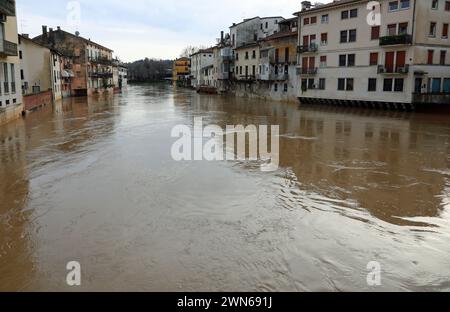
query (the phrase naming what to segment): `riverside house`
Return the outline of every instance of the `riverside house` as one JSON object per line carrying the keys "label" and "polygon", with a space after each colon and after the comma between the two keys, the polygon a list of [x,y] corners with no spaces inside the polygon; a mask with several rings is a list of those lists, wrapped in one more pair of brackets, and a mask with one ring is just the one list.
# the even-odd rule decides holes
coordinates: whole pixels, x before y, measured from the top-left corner
{"label": "riverside house", "polygon": [[[382,5],[367,9],[368,0],[342,0],[322,5],[313,5],[308,1],[302,2],[302,10],[297,13],[300,30],[298,35],[300,59],[298,70],[301,82],[297,92],[301,103],[331,103],[339,105],[358,105],[372,107],[390,107],[402,109],[413,108],[418,105],[435,104],[448,104],[450,100],[450,43],[449,34],[450,12],[450,1],[446,0],[393,0],[378,1]],[[381,25],[367,23],[367,16],[371,11],[375,12],[381,10]]]}
{"label": "riverside house", "polygon": [[18,45],[18,36],[16,12],[16,6],[15,1],[10,0],[0,1],[0,125],[6,123],[19,117],[23,111],[22,96],[20,90],[17,86],[20,79],[19,68]]}

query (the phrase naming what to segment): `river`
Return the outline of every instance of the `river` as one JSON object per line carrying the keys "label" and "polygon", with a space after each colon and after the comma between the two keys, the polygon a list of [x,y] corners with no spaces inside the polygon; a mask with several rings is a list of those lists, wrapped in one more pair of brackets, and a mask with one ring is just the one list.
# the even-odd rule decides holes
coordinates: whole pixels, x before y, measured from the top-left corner
{"label": "river", "polygon": [[[164,84],[130,85],[124,94],[96,99],[74,98],[36,112],[0,128],[0,291],[19,291],[387,291],[450,291],[450,120],[448,115],[393,112],[291,104],[223,96],[199,95],[190,90],[173,88]],[[229,125],[280,125],[280,168],[273,172],[262,172],[258,163],[247,161],[173,161],[170,152],[175,139],[170,136],[173,126],[181,124],[192,125],[195,117],[203,117],[204,124]],[[82,286],[73,289],[66,284],[66,263],[78,260],[82,269]],[[374,261],[380,265],[381,285],[368,285],[369,264]]]}

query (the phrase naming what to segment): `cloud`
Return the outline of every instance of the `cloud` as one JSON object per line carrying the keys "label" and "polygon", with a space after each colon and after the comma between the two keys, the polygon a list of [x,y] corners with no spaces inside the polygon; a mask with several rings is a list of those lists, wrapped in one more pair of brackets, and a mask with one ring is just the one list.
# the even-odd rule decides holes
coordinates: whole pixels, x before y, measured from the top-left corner
{"label": "cloud", "polygon": [[299,10],[300,2],[292,0],[262,1],[250,0],[207,1],[201,0],[182,1],[176,0],[132,0],[128,1],[118,0],[99,0],[95,1],[85,0],[77,1],[81,8],[81,22],[79,26],[73,27],[67,23],[67,4],[73,1],[40,0],[23,0],[18,3],[18,14],[19,30],[34,36],[39,35],[43,24],[52,27],[60,26],[64,29],[73,32],[77,30],[84,36],[113,49],[122,60],[130,61],[146,57],[175,59],[186,45],[212,45],[222,30],[228,31],[228,27],[234,22],[238,22],[245,18],[256,16],[273,16],[280,15],[286,17],[291,17],[292,13]]}

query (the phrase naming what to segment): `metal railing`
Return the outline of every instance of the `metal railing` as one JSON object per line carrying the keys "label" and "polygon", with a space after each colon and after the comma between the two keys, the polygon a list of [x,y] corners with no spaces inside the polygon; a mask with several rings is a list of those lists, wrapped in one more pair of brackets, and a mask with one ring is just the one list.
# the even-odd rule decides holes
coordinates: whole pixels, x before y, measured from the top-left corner
{"label": "metal railing", "polygon": [[317,67],[313,67],[309,68],[310,67],[305,68],[301,67],[303,68],[297,68],[297,75],[313,75],[317,74],[318,70],[318,68]]}
{"label": "metal railing", "polygon": [[5,40],[0,40],[0,55],[7,56],[18,56],[18,45],[15,43]]}
{"label": "metal railing", "polygon": [[412,36],[408,34],[400,34],[402,35],[397,35],[380,37],[380,46],[393,45],[408,44],[412,44]]}
{"label": "metal railing", "polygon": [[408,74],[409,72],[409,65],[407,65],[400,67],[386,67],[382,65],[379,65],[377,70],[378,74]]}
{"label": "metal railing", "polygon": [[318,50],[318,44],[314,43],[312,43],[308,45],[301,45],[297,47],[297,51],[298,53],[302,53],[317,52]]}

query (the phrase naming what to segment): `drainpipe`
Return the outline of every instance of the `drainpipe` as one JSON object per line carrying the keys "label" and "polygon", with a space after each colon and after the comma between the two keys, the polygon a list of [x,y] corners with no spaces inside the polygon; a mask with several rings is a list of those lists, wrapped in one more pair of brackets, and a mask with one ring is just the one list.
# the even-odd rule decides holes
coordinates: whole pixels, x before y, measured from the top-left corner
{"label": "drainpipe", "polygon": [[413,13],[412,30],[412,42],[414,46],[416,42],[415,33],[416,16],[416,14],[417,0],[413,0]]}

